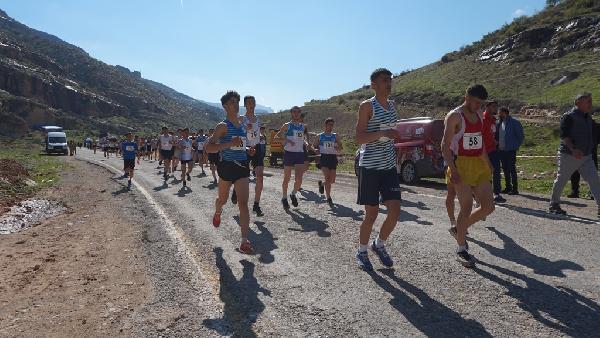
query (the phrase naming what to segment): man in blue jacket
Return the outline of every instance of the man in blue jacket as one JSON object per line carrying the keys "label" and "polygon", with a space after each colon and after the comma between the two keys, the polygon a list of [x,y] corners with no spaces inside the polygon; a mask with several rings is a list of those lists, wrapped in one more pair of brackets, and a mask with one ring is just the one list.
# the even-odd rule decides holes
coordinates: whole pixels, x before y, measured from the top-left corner
{"label": "man in blue jacket", "polygon": [[499,111],[499,120],[496,127],[496,139],[498,142],[498,148],[505,179],[505,189],[501,192],[511,195],[519,195],[516,166],[516,156],[517,152],[524,140],[524,132],[521,123],[510,115],[508,107],[501,107]]}

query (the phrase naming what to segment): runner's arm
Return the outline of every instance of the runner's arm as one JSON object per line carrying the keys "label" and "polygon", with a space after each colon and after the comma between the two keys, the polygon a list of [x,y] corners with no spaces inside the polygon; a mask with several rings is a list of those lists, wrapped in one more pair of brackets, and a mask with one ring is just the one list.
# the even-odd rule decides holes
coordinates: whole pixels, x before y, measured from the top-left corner
{"label": "runner's arm", "polygon": [[342,140],[341,136],[337,135],[336,136],[336,143],[337,149],[335,149],[339,152],[341,152],[343,149]]}
{"label": "runner's arm", "polygon": [[213,135],[206,141],[204,148],[205,152],[210,153],[217,153],[223,150],[234,146],[233,138],[231,142],[223,143],[217,143],[219,138],[225,136],[227,133],[227,125],[223,123],[219,123],[215,128]]}
{"label": "runner's arm", "polygon": [[451,149],[451,145],[459,123],[460,123],[459,117],[456,113],[452,113],[447,115],[445,122],[444,134],[442,140],[442,154],[445,161],[451,170],[451,171],[456,172],[456,166],[454,160],[454,155]]}
{"label": "runner's arm", "polygon": [[395,131],[391,130],[385,131],[368,132],[366,131],[368,123],[372,116],[372,106],[369,101],[363,101],[359,107],[358,118],[356,126],[356,131],[355,136],[358,144],[365,144],[373,142],[385,136],[391,137],[395,137]]}

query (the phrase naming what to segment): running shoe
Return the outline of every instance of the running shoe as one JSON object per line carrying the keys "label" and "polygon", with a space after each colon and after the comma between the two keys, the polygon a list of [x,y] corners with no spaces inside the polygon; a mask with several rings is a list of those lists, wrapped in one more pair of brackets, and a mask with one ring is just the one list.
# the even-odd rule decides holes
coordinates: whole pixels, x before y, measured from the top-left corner
{"label": "running shoe", "polygon": [[234,205],[237,204],[237,196],[235,190],[234,190],[231,197],[231,201]]}
{"label": "running shoe", "polygon": [[475,259],[472,255],[467,252],[469,251],[461,251],[457,253],[457,261],[463,265],[465,267],[474,267],[475,263]]}
{"label": "running shoe", "polygon": [[166,173],[163,174],[163,178],[166,182],[168,179],[168,174]]}
{"label": "running shoe", "polygon": [[[456,226],[452,226],[452,227],[448,229],[449,233],[457,240],[457,231]],[[465,242],[465,245],[467,249],[467,251],[469,247],[468,242]],[[466,236],[467,235],[469,234],[467,230]]]}
{"label": "running shoe", "polygon": [[183,187],[186,187],[187,185],[185,180],[182,180]]}
{"label": "running shoe", "polygon": [[260,217],[264,216],[264,214],[261,209],[258,203],[254,203],[253,208],[253,212],[255,212],[256,213],[258,217]]}
{"label": "running shoe", "polygon": [[217,213],[215,212],[213,216],[213,221],[212,219],[213,225],[216,229],[217,228],[220,226],[221,220],[221,213]]}
{"label": "running shoe", "polygon": [[189,173],[185,176],[187,176],[187,181],[191,181],[191,177]]}
{"label": "running shoe", "polygon": [[298,201],[295,195],[294,194],[290,194],[290,198],[293,206],[296,207],[298,207]]}
{"label": "running shoe", "polygon": [[128,190],[131,190],[132,181],[130,180],[128,180],[128,188],[127,186]]}
{"label": "running shoe", "polygon": [[129,175],[128,171],[127,173],[126,171],[123,176],[125,178],[127,178]]}
{"label": "running shoe", "polygon": [[283,207],[285,210],[289,210],[290,208],[287,198],[282,198],[281,200]]}
{"label": "running shoe", "polygon": [[494,200],[494,202],[499,203],[505,203],[507,200],[500,195],[498,194],[499,195],[495,195]]}
{"label": "running shoe", "polygon": [[324,194],[324,186],[322,181],[320,179],[318,182],[318,186],[319,192],[320,194]]}
{"label": "running shoe", "polygon": [[385,248],[386,247],[377,247],[375,243],[375,241],[373,241],[371,245],[371,248],[374,253],[378,256],[382,264],[387,267],[392,267],[393,265],[393,261],[387,252]]}
{"label": "running shoe", "polygon": [[254,253],[254,250],[250,242],[251,241],[245,240],[247,241],[242,242],[239,248],[239,250],[241,253],[248,254],[248,255]]}
{"label": "running shoe", "polygon": [[330,207],[333,207],[334,205],[334,204],[331,197],[329,197],[328,199],[327,197],[327,202]]}
{"label": "running shoe", "polygon": [[216,185],[218,184],[218,182],[216,178],[213,180],[213,184]]}
{"label": "running shoe", "polygon": [[561,208],[559,204],[552,204],[549,208],[549,213],[557,215],[565,215],[567,214],[566,211]]}
{"label": "running shoe", "polygon": [[356,253],[356,257],[357,263],[359,268],[365,271],[373,271],[373,266],[369,259],[367,251],[361,252],[360,251]]}
{"label": "running shoe", "polygon": [[579,192],[575,191],[573,192],[572,192],[568,195],[566,196],[569,198],[578,198],[580,197]]}

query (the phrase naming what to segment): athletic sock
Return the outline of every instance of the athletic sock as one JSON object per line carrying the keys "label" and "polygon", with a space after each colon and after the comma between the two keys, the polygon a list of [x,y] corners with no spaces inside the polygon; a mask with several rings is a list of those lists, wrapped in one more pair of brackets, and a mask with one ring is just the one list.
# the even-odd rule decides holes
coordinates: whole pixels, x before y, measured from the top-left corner
{"label": "athletic sock", "polygon": [[358,251],[361,252],[366,252],[368,248],[368,244],[362,245],[364,244],[360,244],[359,247]]}
{"label": "athletic sock", "polygon": [[467,251],[467,247],[465,246],[461,246],[459,245],[456,251],[457,253],[465,251]]}
{"label": "athletic sock", "polygon": [[381,248],[385,246],[385,241],[380,239],[379,236],[375,241],[375,245],[377,248]]}

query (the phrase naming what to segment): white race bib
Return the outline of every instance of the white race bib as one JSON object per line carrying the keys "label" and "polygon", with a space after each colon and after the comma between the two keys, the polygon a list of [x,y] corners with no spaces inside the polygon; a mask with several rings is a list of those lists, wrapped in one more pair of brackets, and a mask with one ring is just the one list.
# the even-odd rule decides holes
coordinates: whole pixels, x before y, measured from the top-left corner
{"label": "white race bib", "polygon": [[330,141],[327,141],[323,142],[323,147],[326,149],[334,149],[335,145],[335,142]]}
{"label": "white race bib", "polygon": [[299,138],[303,138],[304,136],[304,132],[302,131],[295,131],[294,133],[294,137]]}
{"label": "white race bib", "polygon": [[257,139],[258,137],[258,131],[256,130],[251,130],[247,132],[247,136],[248,140],[252,140],[252,141]]}
{"label": "white race bib", "polygon": [[480,131],[475,133],[464,133],[463,138],[463,149],[468,150],[475,150],[482,149],[483,143],[482,135]]}
{"label": "white race bib", "polygon": [[128,151],[134,151],[134,146],[129,145],[125,147],[125,150]]}
{"label": "white race bib", "polygon": [[229,148],[232,150],[243,151],[247,150],[246,149],[246,137],[241,137],[242,142],[242,146],[237,146]]}

